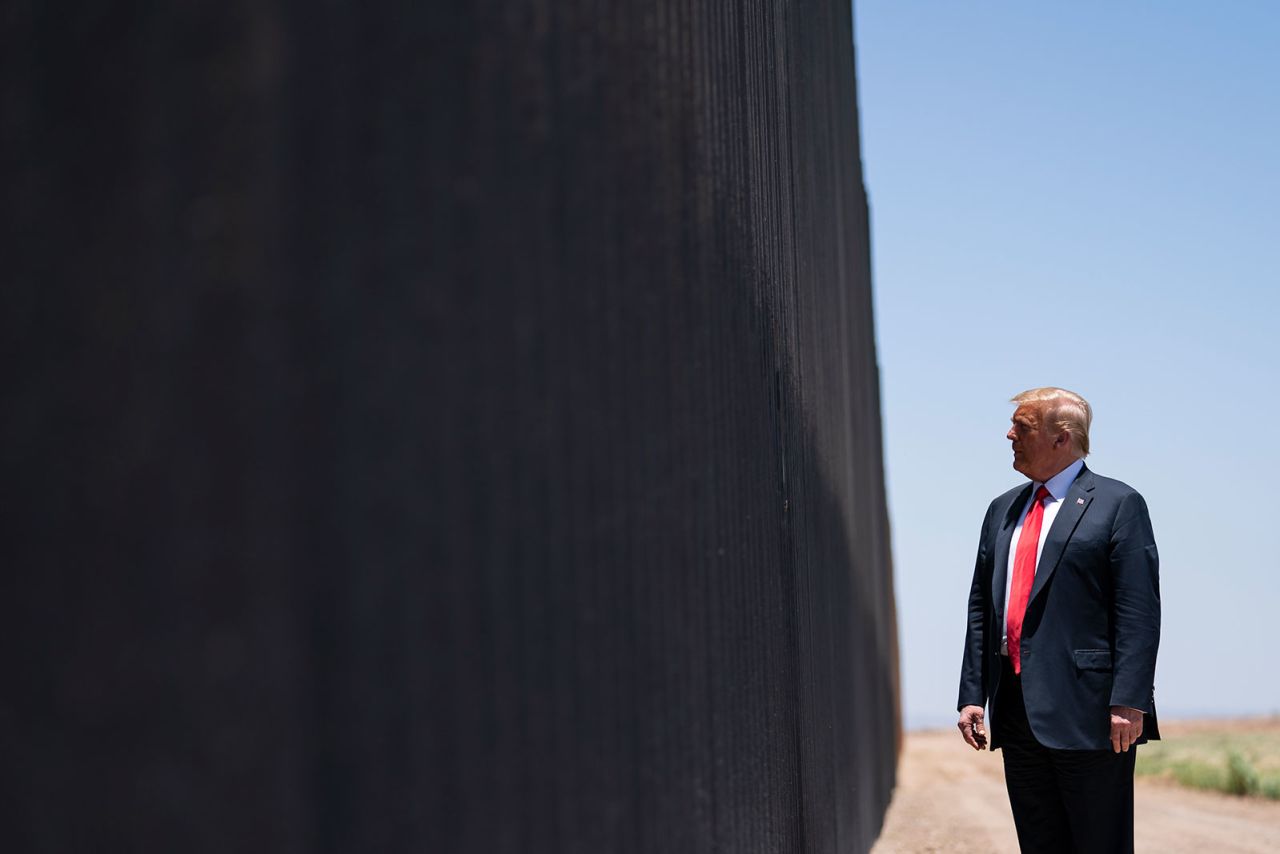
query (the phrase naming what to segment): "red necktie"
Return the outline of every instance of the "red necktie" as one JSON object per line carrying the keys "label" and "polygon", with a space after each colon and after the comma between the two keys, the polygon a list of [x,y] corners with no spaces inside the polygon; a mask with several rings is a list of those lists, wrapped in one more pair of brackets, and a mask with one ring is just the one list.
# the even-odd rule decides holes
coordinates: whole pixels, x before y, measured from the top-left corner
{"label": "red necktie", "polygon": [[1025,519],[1015,555],[1012,581],[1007,609],[1007,646],[1014,672],[1021,673],[1020,642],[1024,617],[1034,579],[1038,548],[1044,513],[1044,500],[1051,497],[1046,487],[1042,485],[1037,492],[1033,503]]}

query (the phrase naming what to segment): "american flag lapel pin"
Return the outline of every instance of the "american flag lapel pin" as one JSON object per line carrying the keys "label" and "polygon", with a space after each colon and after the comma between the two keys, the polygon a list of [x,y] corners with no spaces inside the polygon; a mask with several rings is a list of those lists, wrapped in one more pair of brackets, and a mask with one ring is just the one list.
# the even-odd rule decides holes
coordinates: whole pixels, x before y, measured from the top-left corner
{"label": "american flag lapel pin", "polygon": [[1077,500],[1077,504],[1080,505],[1086,504],[1083,498],[1078,497]]}

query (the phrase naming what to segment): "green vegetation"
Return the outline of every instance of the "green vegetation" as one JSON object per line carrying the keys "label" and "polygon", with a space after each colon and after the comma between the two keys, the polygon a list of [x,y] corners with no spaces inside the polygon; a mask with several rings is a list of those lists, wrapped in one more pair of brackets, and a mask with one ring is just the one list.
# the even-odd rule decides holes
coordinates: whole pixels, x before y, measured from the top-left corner
{"label": "green vegetation", "polygon": [[1225,725],[1222,729],[1206,729],[1166,735],[1166,740],[1148,743],[1138,749],[1136,774],[1165,777],[1187,787],[1213,790],[1241,796],[1254,796],[1280,800],[1280,727],[1241,728]]}

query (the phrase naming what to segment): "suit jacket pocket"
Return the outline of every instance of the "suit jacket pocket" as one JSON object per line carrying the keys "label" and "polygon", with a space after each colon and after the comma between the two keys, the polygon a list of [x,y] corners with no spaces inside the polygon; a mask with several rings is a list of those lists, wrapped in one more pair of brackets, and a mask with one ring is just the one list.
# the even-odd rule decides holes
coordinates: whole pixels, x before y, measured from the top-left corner
{"label": "suit jacket pocket", "polygon": [[1112,660],[1112,654],[1110,649],[1083,649],[1073,651],[1076,667],[1081,670],[1105,671],[1109,672],[1113,669]]}

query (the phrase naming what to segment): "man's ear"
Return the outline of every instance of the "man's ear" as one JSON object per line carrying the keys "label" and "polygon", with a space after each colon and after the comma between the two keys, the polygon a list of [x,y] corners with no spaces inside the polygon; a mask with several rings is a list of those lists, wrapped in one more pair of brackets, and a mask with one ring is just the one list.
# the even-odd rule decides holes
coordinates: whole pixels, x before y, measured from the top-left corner
{"label": "man's ear", "polygon": [[1054,442],[1054,447],[1056,448],[1070,443],[1070,433],[1067,431],[1061,431],[1055,439]]}

